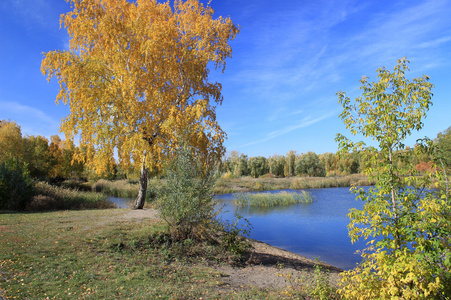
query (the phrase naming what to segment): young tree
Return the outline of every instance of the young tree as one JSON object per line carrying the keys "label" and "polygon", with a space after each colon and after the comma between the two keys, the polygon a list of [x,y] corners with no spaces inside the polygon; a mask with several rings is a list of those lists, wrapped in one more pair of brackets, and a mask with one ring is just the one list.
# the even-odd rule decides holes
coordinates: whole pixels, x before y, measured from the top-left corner
{"label": "young tree", "polygon": [[205,169],[201,162],[194,157],[190,148],[186,145],[182,145],[177,148],[175,160],[171,161],[166,169],[166,184],[158,190],[158,205],[161,217],[166,221],[171,236],[176,240],[194,239],[211,230],[214,223],[214,195],[212,191],[215,181],[213,174],[215,169],[211,168]]}
{"label": "young tree", "polygon": [[[352,209],[350,215],[349,233],[353,242],[360,238],[369,239],[369,248],[362,254],[363,260],[355,269],[343,273],[341,293],[348,299],[404,299],[441,297],[450,292],[451,249],[450,245],[451,227],[450,216],[451,208],[447,193],[444,189],[437,192],[427,190],[435,176],[439,184],[443,178],[439,170],[421,177],[411,164],[394,164],[395,157],[401,161],[409,161],[409,156],[414,151],[398,151],[404,149],[403,140],[414,130],[420,130],[423,125],[422,121],[431,105],[432,86],[427,76],[416,78],[411,81],[405,78],[408,61],[404,58],[399,60],[392,73],[383,67],[377,71],[379,82],[369,82],[365,76],[361,81],[362,96],[351,101],[343,91],[337,94],[344,109],[340,116],[353,135],[360,134],[377,142],[378,149],[368,146],[363,142],[354,143],[339,133],[336,138],[342,153],[347,153],[350,149],[361,150],[367,158],[365,172],[371,180],[376,180],[376,186],[366,191],[362,189],[356,190],[357,197],[365,202],[363,210]],[[425,141],[418,149],[433,154],[435,149],[430,141]]]}
{"label": "young tree", "polygon": [[216,121],[215,107],[222,103],[221,84],[209,80],[209,66],[224,70],[226,58],[231,57],[232,51],[228,41],[234,38],[239,31],[229,18],[213,18],[213,9],[194,0],[161,3],[154,0],[140,0],[132,2],[125,0],[71,0],[74,10],[62,16],[61,22],[67,29],[70,37],[69,50],[47,52],[40,68],[49,81],[54,75],[58,78],[60,89],[56,101],[71,105],[71,113],[62,122],[61,128],[69,141],[80,133],[80,148],[86,149],[85,159],[88,167],[94,167],[99,174],[117,149],[120,164],[125,168],[132,163],[141,164],[140,190],[134,205],[134,209],[143,207],[146,193],[148,169],[159,168],[167,157],[172,157],[185,131],[189,132],[188,141],[206,165],[221,158],[224,152],[223,143],[225,134]]}

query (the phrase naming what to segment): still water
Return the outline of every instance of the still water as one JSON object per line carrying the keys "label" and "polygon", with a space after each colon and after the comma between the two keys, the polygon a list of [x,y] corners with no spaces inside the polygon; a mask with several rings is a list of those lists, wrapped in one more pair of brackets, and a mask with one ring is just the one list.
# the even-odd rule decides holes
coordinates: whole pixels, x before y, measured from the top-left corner
{"label": "still water", "polygon": [[[260,209],[250,208],[236,208],[233,203],[233,194],[218,195],[216,197],[224,207],[221,216],[222,220],[233,220],[235,211],[250,221],[253,227],[249,237],[312,259],[318,258],[323,261],[346,270],[355,267],[357,263],[361,261],[361,257],[355,252],[364,248],[366,243],[363,241],[352,244],[348,234],[347,226],[349,221],[347,214],[352,207],[361,209],[364,204],[360,201],[356,201],[354,195],[350,193],[348,187],[340,188],[306,189],[315,199],[314,203],[307,204],[297,204],[292,206]],[[289,192],[301,192],[296,190],[283,190]],[[279,191],[267,191],[267,193],[274,193]]]}
{"label": "still water", "polygon": [[[318,258],[322,261],[346,270],[355,267],[356,263],[361,261],[360,255],[354,253],[366,247],[364,241],[352,244],[348,234],[347,226],[349,222],[347,214],[352,207],[360,209],[364,206],[361,201],[356,201],[354,195],[350,193],[348,187],[338,188],[306,189],[315,199],[314,203],[307,204],[298,204],[284,207],[266,208],[237,208],[233,203],[234,198],[233,194],[218,195],[214,197],[219,201],[218,207],[223,207],[219,217],[224,220],[233,221],[235,211],[250,221],[253,228],[250,233],[250,237],[280,248],[299,254],[312,259]],[[120,208],[130,208],[134,199],[129,199],[113,197],[107,199]],[[300,190],[284,190],[288,192],[298,193]],[[267,193],[275,193],[283,190],[265,191]]]}
{"label": "still water", "polygon": [[132,198],[123,198],[111,196],[108,196],[106,200],[115,204],[117,208],[131,208],[133,204],[134,199]]}

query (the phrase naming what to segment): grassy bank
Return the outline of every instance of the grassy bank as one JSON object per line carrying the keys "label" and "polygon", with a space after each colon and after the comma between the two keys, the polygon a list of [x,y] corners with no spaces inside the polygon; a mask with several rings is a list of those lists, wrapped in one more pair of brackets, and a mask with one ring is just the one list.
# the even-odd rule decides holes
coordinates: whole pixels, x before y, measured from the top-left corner
{"label": "grassy bank", "polygon": [[[113,180],[113,181],[101,179],[93,183],[84,182],[71,180],[67,180],[62,183],[61,186],[72,189],[80,190],[85,191],[90,191],[110,196],[125,198],[136,198],[138,194],[139,188],[139,182],[135,181],[127,180]],[[153,189],[159,185],[159,180],[152,179],[148,181],[147,198],[149,200],[155,199],[155,189]]]}
{"label": "grassy bank", "polygon": [[[250,177],[232,178],[219,178],[216,183],[214,189],[215,194],[270,190],[287,189],[329,188],[330,187],[349,187],[352,185],[362,186],[373,185],[374,183],[368,181],[366,176],[357,174],[352,175],[331,177],[298,177],[276,178],[265,177],[255,178]],[[139,183],[135,181],[123,180],[110,181],[102,179],[94,183],[89,183],[73,181],[66,181],[62,183],[62,186],[73,189],[87,191],[91,191],[117,197],[128,198],[136,198],[139,188]],[[155,196],[155,191],[162,183],[157,179],[150,179],[148,183],[147,199],[152,200]]]}
{"label": "grassy bank", "polygon": [[210,266],[228,263],[230,256],[215,245],[196,245],[188,242],[178,245],[168,243],[162,233],[164,229],[159,221],[151,220],[136,221],[123,218],[124,210],[85,210],[81,211],[64,211],[40,213],[18,213],[10,214],[0,213],[0,296],[5,296],[9,299],[198,299],[277,299],[286,295],[281,291],[243,286],[235,290],[225,286],[220,273]]}
{"label": "grassy bank", "polygon": [[254,207],[265,207],[282,206],[286,206],[295,204],[300,203],[310,203],[314,201],[314,200],[310,194],[304,191],[300,193],[290,193],[286,192],[272,193],[261,193],[257,194],[247,193],[240,193],[235,196],[235,204],[240,207],[245,207],[249,206]]}
{"label": "grassy bank", "polygon": [[356,174],[352,174],[354,175],[331,177],[298,177],[276,178],[253,178],[249,177],[235,178],[219,178],[214,189],[215,194],[233,193],[238,192],[257,191],[286,189],[299,189],[318,188],[341,187],[348,187],[352,185],[363,186],[375,184],[368,181],[367,176]]}

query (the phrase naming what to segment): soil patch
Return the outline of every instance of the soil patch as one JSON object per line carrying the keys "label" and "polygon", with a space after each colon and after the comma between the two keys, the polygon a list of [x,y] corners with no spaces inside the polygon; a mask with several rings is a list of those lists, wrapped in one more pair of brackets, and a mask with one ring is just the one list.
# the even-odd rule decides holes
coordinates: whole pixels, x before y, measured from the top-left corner
{"label": "soil patch", "polygon": [[126,209],[124,214],[120,216],[120,219],[126,221],[130,221],[134,220],[137,221],[141,221],[145,219],[158,220],[159,218],[159,214],[158,210],[150,208],[146,208],[142,209],[133,210],[129,209]]}
{"label": "soil patch", "polygon": [[256,240],[249,239],[252,245],[252,248],[248,259],[243,266],[238,267],[228,266],[219,266],[215,268],[221,275],[225,284],[222,288],[227,288],[234,289],[246,286],[255,286],[270,289],[281,289],[293,284],[288,280],[287,275],[291,275],[292,280],[301,279],[304,284],[312,282],[315,265],[319,265],[325,271],[329,273],[329,280],[331,285],[337,285],[339,277],[338,274],[343,271],[338,268],[322,262],[309,259],[300,255],[278,248]]}

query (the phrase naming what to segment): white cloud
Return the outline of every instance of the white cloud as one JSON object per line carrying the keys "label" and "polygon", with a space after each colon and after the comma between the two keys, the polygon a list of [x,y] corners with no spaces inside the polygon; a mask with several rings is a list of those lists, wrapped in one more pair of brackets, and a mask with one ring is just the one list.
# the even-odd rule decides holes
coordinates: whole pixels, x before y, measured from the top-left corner
{"label": "white cloud", "polygon": [[[34,135],[42,135],[48,138],[52,135],[56,134],[59,127],[60,122],[54,118],[37,108],[10,101],[0,101],[0,118],[15,121],[21,126],[22,132],[23,134]],[[37,123],[40,126],[36,126]]]}
{"label": "white cloud", "polygon": [[298,129],[307,127],[336,115],[338,113],[334,111],[323,115],[318,117],[307,116],[303,118],[299,121],[293,124],[284,127],[278,130],[270,132],[267,136],[261,139],[250,142],[240,146],[241,148],[266,142],[280,136],[285,135],[289,133]]}

